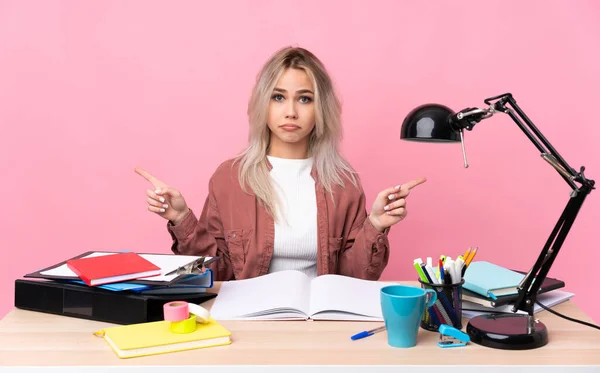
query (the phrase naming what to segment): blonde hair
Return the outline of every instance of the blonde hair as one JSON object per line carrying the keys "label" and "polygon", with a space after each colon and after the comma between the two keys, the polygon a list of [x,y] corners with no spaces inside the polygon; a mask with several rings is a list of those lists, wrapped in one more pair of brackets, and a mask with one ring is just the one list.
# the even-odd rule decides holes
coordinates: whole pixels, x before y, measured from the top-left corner
{"label": "blonde hair", "polygon": [[240,161],[239,174],[239,181],[242,189],[248,193],[248,186],[274,218],[277,201],[270,178],[266,155],[269,147],[270,131],[267,125],[268,108],[276,83],[286,69],[291,68],[304,71],[313,83],[316,125],[309,136],[309,155],[313,157],[314,166],[317,172],[318,180],[333,198],[333,186],[337,184],[344,187],[343,175],[347,176],[354,186],[358,186],[354,170],[340,155],[338,149],[342,136],[341,115],[341,105],[335,93],[331,79],[324,66],[318,58],[306,49],[295,47],[286,47],[276,52],[264,65],[259,73],[248,104],[249,130],[249,145],[235,160]]}

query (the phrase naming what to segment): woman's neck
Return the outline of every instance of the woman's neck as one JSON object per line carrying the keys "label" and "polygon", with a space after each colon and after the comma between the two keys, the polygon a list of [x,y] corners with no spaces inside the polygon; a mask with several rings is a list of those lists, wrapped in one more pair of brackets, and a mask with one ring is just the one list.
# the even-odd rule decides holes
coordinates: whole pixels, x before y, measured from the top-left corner
{"label": "woman's neck", "polygon": [[289,159],[305,159],[309,157],[308,146],[308,141],[303,141],[296,143],[286,143],[279,140],[270,139],[271,141],[267,154],[268,155],[273,157]]}

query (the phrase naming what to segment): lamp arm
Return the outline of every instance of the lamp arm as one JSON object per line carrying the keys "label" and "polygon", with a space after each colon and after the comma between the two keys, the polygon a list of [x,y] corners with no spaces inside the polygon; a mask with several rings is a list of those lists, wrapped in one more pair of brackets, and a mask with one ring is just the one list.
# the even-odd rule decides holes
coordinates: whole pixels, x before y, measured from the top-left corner
{"label": "lamp arm", "polygon": [[572,189],[569,200],[559,219],[539,255],[534,265],[517,287],[518,296],[512,309],[513,313],[521,309],[529,314],[529,327],[534,330],[534,307],[539,290],[576,218],[579,211],[588,194],[594,189],[595,182],[586,178],[584,174],[585,167],[581,167],[579,172],[575,171],[563,158],[542,134],[526,115],[518,105],[510,93],[489,98],[484,101],[489,107],[485,109],[469,108],[455,114],[450,120],[453,129],[462,133],[463,129],[471,130],[478,121],[491,117],[498,111],[509,115],[541,153],[542,157],[555,168]]}
{"label": "lamp arm", "polygon": [[[518,105],[511,94],[509,93],[503,95],[490,98],[483,101],[493,107],[495,111],[503,112],[510,116],[513,120],[537,148],[540,152],[542,157],[557,170],[573,190],[577,189],[577,186],[572,182],[581,175],[573,169],[550,143],[532,122]],[[583,175],[583,167],[580,174]],[[510,108],[505,107],[508,104]],[[498,101],[492,102],[494,100]]]}
{"label": "lamp arm", "polygon": [[518,292],[518,296],[512,309],[513,312],[520,310],[526,311],[530,316],[533,316],[534,307],[538,292],[571,228],[584,201],[591,190],[589,185],[583,184],[577,193],[572,193],[570,198],[557,223],[552,231],[534,265],[517,287]]}

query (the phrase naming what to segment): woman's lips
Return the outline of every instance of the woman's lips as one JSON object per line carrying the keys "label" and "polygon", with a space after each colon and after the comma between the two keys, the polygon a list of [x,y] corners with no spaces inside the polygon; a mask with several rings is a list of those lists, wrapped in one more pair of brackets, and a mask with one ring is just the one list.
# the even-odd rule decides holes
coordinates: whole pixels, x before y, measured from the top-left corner
{"label": "woman's lips", "polygon": [[285,124],[279,127],[283,129],[283,130],[290,131],[294,131],[300,128],[300,127],[294,124]]}

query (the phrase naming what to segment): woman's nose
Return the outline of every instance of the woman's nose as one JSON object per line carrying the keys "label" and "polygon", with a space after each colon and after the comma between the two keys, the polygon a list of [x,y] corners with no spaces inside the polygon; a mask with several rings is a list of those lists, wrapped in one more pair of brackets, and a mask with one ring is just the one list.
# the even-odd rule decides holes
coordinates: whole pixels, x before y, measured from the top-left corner
{"label": "woman's nose", "polygon": [[291,103],[287,105],[286,110],[286,118],[293,119],[297,119],[297,111],[294,103]]}

